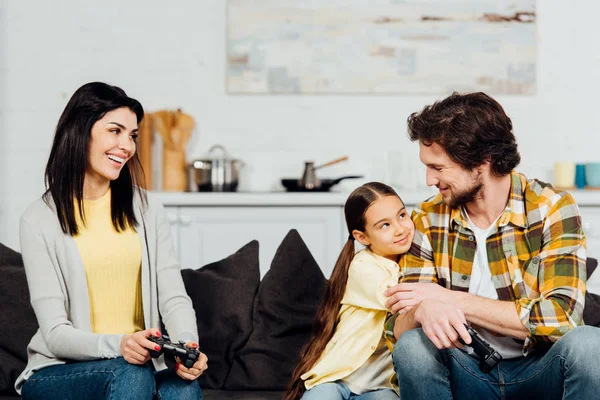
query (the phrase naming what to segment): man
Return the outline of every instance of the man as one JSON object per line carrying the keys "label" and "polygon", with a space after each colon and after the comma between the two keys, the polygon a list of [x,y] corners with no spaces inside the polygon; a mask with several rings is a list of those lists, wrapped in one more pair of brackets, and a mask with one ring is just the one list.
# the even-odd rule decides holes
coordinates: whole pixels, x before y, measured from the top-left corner
{"label": "man", "polygon": [[[402,399],[439,399],[542,398],[547,399],[594,398],[598,395],[594,388],[600,378],[600,329],[581,326],[586,286],[586,258],[585,239],[577,206],[570,195],[514,171],[520,160],[511,122],[498,102],[483,93],[454,94],[408,117],[408,129],[411,140],[419,142],[421,160],[427,167],[427,184],[439,188],[439,194],[416,207],[412,215],[415,225],[414,243],[401,262],[402,274],[399,284],[387,290],[388,306],[395,315],[387,321],[386,334],[395,344],[393,354]],[[464,323],[471,325],[504,358],[490,373],[479,370],[479,360],[470,347],[462,345],[459,336],[467,344],[472,342]]]}

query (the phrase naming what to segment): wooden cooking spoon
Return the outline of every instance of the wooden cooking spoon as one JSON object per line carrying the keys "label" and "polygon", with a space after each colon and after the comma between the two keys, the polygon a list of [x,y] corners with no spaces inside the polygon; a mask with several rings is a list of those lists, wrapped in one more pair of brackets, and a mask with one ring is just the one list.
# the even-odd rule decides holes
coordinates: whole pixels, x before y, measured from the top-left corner
{"label": "wooden cooking spoon", "polygon": [[343,156],[327,162],[318,166],[314,167],[314,169],[318,169],[324,167],[339,163],[340,162],[346,161],[349,157],[347,156]]}

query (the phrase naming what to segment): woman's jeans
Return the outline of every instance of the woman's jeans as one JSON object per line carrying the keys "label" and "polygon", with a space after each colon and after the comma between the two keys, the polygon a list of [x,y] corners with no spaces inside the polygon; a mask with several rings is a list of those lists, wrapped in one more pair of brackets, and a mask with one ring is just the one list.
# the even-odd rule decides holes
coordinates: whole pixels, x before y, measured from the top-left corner
{"label": "woman's jeans", "polygon": [[165,400],[202,400],[202,394],[198,381],[188,381],[181,378],[171,369],[155,372],[150,364],[140,365],[129,364],[121,356],[119,358],[85,362],[76,362],[42,368],[33,374],[24,384],[22,388],[22,399],[27,400],[85,400],[150,400],[154,399]]}
{"label": "woman's jeans", "polygon": [[394,368],[398,376],[401,399],[424,399],[470,399],[589,399],[598,398],[597,386],[600,381],[600,329],[594,327],[582,326],[571,330],[551,346],[548,350],[534,352],[525,357],[503,360],[488,374],[481,372],[478,366],[478,359],[458,349],[438,350],[420,329],[414,329],[403,334],[395,345],[393,353]]}
{"label": "woman's jeans", "polygon": [[338,382],[319,384],[304,393],[302,400],[398,400],[399,398],[395,391],[388,389],[381,389],[368,392],[360,395],[352,393],[344,383],[338,381]]}

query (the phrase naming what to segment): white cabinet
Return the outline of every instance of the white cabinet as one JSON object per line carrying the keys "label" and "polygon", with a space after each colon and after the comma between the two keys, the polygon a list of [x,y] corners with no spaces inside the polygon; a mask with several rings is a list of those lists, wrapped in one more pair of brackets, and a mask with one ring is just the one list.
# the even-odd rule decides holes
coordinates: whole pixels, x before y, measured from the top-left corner
{"label": "white cabinet", "polygon": [[179,256],[180,252],[179,248],[179,244],[180,240],[179,239],[180,235],[179,224],[179,212],[178,207],[174,206],[165,206],[165,210],[167,218],[169,221],[171,228],[171,235],[174,247],[177,255]]}
{"label": "white cabinet", "polygon": [[[343,207],[347,198],[347,193],[163,193],[153,193],[165,207],[166,213],[171,225],[173,241],[182,267],[195,269],[228,256],[252,240],[259,241],[259,262],[261,277],[268,271],[276,251],[286,234],[292,229],[297,230],[326,277],[330,275],[348,235],[345,225]],[[406,205],[410,211],[416,202],[405,199]],[[429,196],[417,192],[414,199],[422,199]]]}
{"label": "white cabinet", "polygon": [[182,268],[191,268],[195,269],[228,256],[250,241],[256,239],[259,243],[259,261],[261,277],[267,272],[279,245],[290,229],[297,230],[325,275],[329,277],[346,237],[343,218],[343,209],[339,206],[264,206],[242,207],[228,206],[224,207],[214,206],[179,206],[177,212],[170,207],[170,213],[177,216],[174,233]]}
{"label": "white cabinet", "polygon": [[[183,268],[197,268],[228,256],[250,241],[256,239],[259,243],[259,253],[261,276],[265,274],[281,241],[290,229],[297,229],[326,276],[329,277],[347,236],[342,208],[349,194],[342,193],[154,193],[163,204],[171,225],[174,244]],[[587,237],[588,256],[600,259],[600,192],[588,191],[574,191],[573,195],[580,208],[584,230]],[[417,203],[430,196],[431,192],[413,192],[402,195],[409,212]],[[600,274],[597,283],[600,292]]]}

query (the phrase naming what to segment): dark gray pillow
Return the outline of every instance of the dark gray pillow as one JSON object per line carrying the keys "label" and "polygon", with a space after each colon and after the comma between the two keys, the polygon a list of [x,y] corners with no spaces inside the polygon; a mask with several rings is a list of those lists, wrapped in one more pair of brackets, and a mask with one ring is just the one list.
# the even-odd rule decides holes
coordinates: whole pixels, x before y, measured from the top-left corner
{"label": "dark gray pillow", "polygon": [[[600,295],[595,294],[588,291],[587,290],[585,298],[585,304],[583,316],[584,321],[586,325],[600,327]],[[598,265],[598,260],[594,258],[587,257],[586,263],[587,279],[589,280],[591,276],[596,269]]]}
{"label": "dark gray pillow", "polygon": [[208,356],[208,370],[198,379],[202,388],[211,389],[221,389],[229,372],[235,354],[247,341],[252,331],[252,314],[253,302],[260,282],[259,259],[258,255],[259,245],[257,241],[251,241],[235,253],[224,259],[207,265],[197,270],[185,269],[181,271],[187,293],[192,300],[196,315],[199,337],[199,349]]}
{"label": "dark gray pillow", "polygon": [[0,266],[6,265],[19,266],[23,267],[23,260],[21,254],[4,245],[0,242]]}
{"label": "dark gray pillow", "polygon": [[0,395],[16,395],[16,392],[14,388],[14,384],[19,374],[24,370],[26,363],[16,357],[0,347]]}
{"label": "dark gray pillow", "polygon": [[248,342],[236,355],[224,388],[228,390],[285,390],[290,381],[292,372],[299,360],[300,351],[311,336],[313,321],[327,281],[306,245],[296,230],[290,230],[278,248],[269,270],[262,280],[255,300],[253,330]]}
{"label": "dark gray pillow", "polygon": [[586,271],[587,279],[589,280],[592,274],[596,269],[598,265],[598,260],[594,258],[590,258],[588,257],[586,261]]}
{"label": "dark gray pillow", "polygon": [[27,355],[26,348],[31,338],[38,328],[37,320],[31,306],[27,282],[21,254],[7,247],[0,243],[0,324],[2,331],[0,338],[0,394],[14,394],[14,383],[17,377],[23,370],[27,361]]}
{"label": "dark gray pillow", "polygon": [[[28,361],[26,349],[32,337],[38,329],[38,324],[33,310],[31,306],[27,282],[23,266],[9,266],[5,265],[0,267],[0,325],[2,328],[2,333],[0,336],[0,347],[24,362]],[[0,359],[0,368],[3,368],[2,361]]]}
{"label": "dark gray pillow", "polygon": [[594,293],[586,292],[585,301],[585,305],[583,314],[583,318],[585,325],[600,327],[600,296]]}

